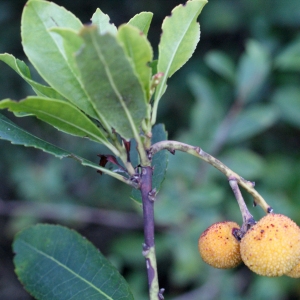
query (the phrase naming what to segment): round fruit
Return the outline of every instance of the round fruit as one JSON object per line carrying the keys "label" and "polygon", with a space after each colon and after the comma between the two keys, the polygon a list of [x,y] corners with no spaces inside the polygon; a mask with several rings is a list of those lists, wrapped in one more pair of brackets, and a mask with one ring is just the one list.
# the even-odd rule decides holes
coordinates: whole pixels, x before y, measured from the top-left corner
{"label": "round fruit", "polygon": [[300,263],[298,263],[292,270],[285,274],[286,275],[293,278],[299,278],[300,276]]}
{"label": "round fruit", "polygon": [[208,264],[216,268],[226,269],[235,267],[241,263],[240,248],[240,244],[233,234],[234,231],[240,228],[238,224],[234,222],[228,221],[219,222],[212,225],[203,232],[199,239],[198,245],[200,254],[203,260]]}
{"label": "round fruit", "polygon": [[264,217],[256,224],[247,231],[241,241],[240,247],[242,259],[247,266],[254,272],[260,275],[272,277],[280,276],[292,270],[300,261],[300,228],[289,218],[280,214],[269,214]]}

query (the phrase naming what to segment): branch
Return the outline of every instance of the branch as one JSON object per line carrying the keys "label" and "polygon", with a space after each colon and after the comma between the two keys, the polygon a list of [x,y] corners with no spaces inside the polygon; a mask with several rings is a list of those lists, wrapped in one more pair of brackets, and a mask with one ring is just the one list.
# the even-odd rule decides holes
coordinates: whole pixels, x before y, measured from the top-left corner
{"label": "branch", "polygon": [[233,171],[220,161],[214,157],[204,151],[199,147],[192,146],[190,145],[175,141],[161,141],[151,146],[149,150],[149,159],[156,153],[164,149],[168,149],[171,153],[175,153],[175,150],[181,151],[195,156],[205,161],[213,166],[225,175],[228,179],[235,178],[238,184],[243,187],[246,191],[252,195],[254,199],[254,203],[260,205],[265,212],[268,213],[272,211],[272,209],[266,202],[263,198],[254,188],[254,183],[246,180],[239,175]]}
{"label": "branch", "polygon": [[156,256],[155,252],[154,229],[154,204],[156,192],[152,188],[152,174],[153,172],[152,167],[146,166],[148,167],[142,167],[142,170],[140,186],[141,193],[143,206],[144,232],[145,241],[143,245],[143,254],[146,260],[146,264],[148,279],[148,283],[150,300],[158,300],[163,299],[162,293],[159,289],[157,267]]}

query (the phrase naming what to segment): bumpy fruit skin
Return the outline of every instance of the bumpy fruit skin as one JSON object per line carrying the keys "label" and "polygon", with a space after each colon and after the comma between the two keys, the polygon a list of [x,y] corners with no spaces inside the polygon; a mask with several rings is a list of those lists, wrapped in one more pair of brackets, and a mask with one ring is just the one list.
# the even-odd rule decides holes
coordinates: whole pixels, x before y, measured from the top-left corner
{"label": "bumpy fruit skin", "polygon": [[300,261],[300,228],[289,218],[280,214],[268,214],[259,221],[259,222],[249,229],[241,241],[240,248],[242,259],[249,269],[260,275],[272,277],[280,276],[292,270]]}
{"label": "bumpy fruit skin", "polygon": [[298,263],[291,271],[285,274],[286,275],[293,278],[300,278],[300,263]]}
{"label": "bumpy fruit skin", "polygon": [[199,251],[202,258],[206,263],[216,268],[224,269],[233,268],[241,263],[240,246],[240,242],[233,236],[233,231],[240,229],[239,225],[237,223],[229,221],[225,221],[223,222],[219,222],[212,225],[203,232],[199,239],[198,244]]}

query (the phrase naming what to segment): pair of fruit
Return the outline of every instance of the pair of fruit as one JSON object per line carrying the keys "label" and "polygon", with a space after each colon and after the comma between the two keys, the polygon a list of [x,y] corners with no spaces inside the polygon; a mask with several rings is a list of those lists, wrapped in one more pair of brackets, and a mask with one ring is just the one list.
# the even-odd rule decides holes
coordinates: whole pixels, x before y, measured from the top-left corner
{"label": "pair of fruit", "polygon": [[242,261],[249,267],[247,268],[260,275],[271,277],[285,275],[296,278],[300,277],[300,228],[290,219],[283,215],[270,213],[264,217],[247,231],[240,241],[236,238],[236,233],[240,228],[237,223],[229,221],[216,223],[203,232],[199,239],[199,251],[202,258],[205,262],[214,267],[224,269],[237,267]]}

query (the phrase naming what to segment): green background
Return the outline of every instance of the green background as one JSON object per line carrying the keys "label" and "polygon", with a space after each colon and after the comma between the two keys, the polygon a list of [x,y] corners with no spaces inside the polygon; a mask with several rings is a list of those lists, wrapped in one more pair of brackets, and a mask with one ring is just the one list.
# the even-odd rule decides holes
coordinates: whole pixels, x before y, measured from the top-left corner
{"label": "green background", "polygon": [[[300,173],[299,169],[300,87],[300,4],[299,0],[280,1],[276,0],[211,0],[204,8],[199,18],[201,25],[201,40],[192,59],[169,80],[169,86],[160,103],[158,122],[165,123],[170,138],[202,147],[205,151],[214,155],[246,179],[256,182],[256,188],[277,213],[284,213],[300,224]],[[74,228],[93,242],[122,273],[128,281],[137,300],[147,299],[147,283],[144,260],[141,254],[143,234],[140,208],[130,198],[130,189],[107,176],[100,176],[95,170],[82,167],[74,161],[56,159],[38,150],[20,147],[0,140],[0,262],[0,299],[6,300],[31,299],[21,286],[13,272],[11,243],[15,233],[26,226],[39,222],[58,223]],[[233,270],[218,270],[205,265],[198,254],[197,245],[198,237],[208,226],[217,221],[232,220],[241,224],[241,215],[225,177],[211,167],[182,152],[170,157],[167,176],[156,203],[157,249],[160,286],[166,289],[165,299],[182,300],[196,299],[209,300],[262,299],[287,300],[300,299],[299,280],[286,277],[268,278],[257,276],[242,265]],[[160,35],[160,27],[163,20],[180,1],[112,0],[93,1],[79,0],[54,1],[65,7],[87,24],[97,7],[109,15],[117,26],[127,21],[134,15],[142,11],[153,11],[154,17],[149,33],[149,38],[156,54]],[[98,163],[97,154],[106,154],[107,150],[93,143],[68,136],[33,118],[15,118],[11,113],[3,112],[6,116],[31,132],[55,144]],[[20,32],[20,18],[25,1],[13,0],[0,0],[0,53],[7,52],[27,62],[21,47]],[[20,99],[32,93],[31,89],[11,70],[0,62],[0,98]],[[244,193],[249,209],[257,220],[264,215],[259,207],[253,208],[251,198]],[[35,79],[40,80],[37,74],[33,74]]]}

